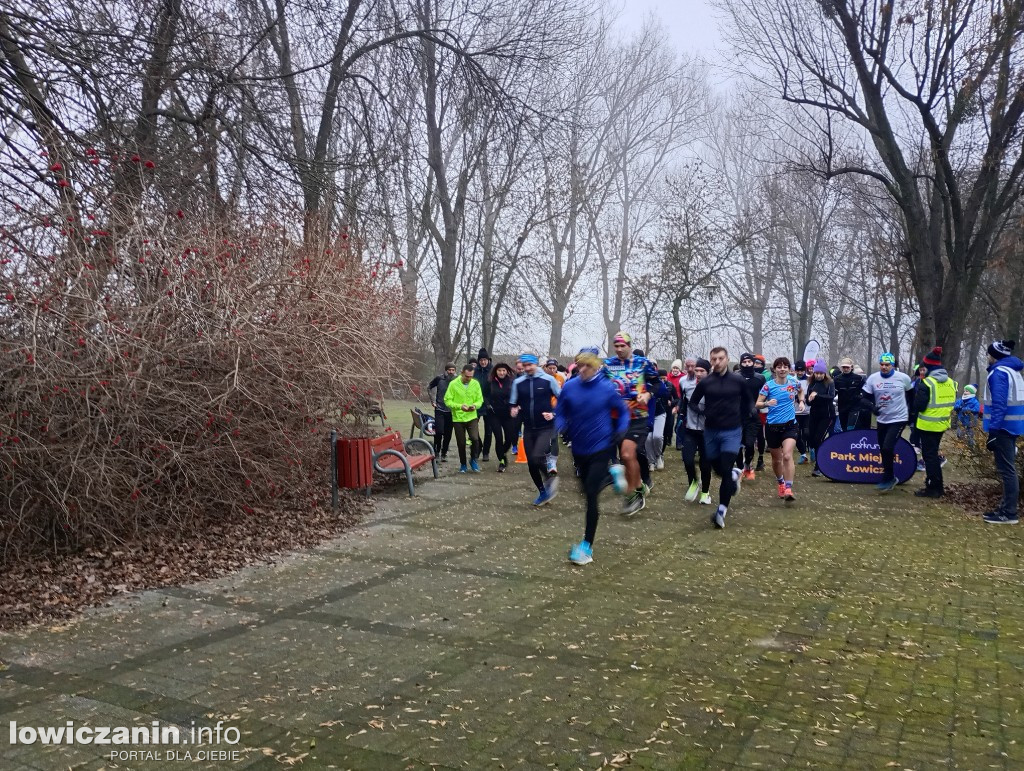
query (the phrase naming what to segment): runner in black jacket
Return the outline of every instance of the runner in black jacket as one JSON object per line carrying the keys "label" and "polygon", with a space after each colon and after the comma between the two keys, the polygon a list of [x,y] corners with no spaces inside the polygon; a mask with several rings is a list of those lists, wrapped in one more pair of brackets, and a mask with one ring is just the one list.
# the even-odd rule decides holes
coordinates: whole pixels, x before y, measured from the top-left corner
{"label": "runner in black jacket", "polygon": [[719,507],[711,519],[716,528],[723,528],[729,502],[739,488],[740,470],[734,467],[734,462],[741,445],[744,419],[753,413],[754,408],[745,379],[729,369],[728,352],[722,346],[711,350],[712,372],[697,384],[690,399],[696,404],[704,399],[705,426],[704,430],[705,448],[712,465],[722,477]]}

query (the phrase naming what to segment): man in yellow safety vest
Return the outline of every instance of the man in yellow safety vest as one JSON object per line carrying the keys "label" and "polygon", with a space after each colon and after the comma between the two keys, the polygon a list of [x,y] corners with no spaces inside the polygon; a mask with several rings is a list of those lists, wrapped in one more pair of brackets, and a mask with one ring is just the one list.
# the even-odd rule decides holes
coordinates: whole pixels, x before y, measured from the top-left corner
{"label": "man in yellow safety vest", "polygon": [[943,433],[951,427],[951,414],[957,398],[958,386],[941,365],[942,347],[936,347],[921,360],[928,372],[917,388],[914,405],[917,412],[916,426],[919,432],[922,454],[925,465],[926,479],[925,487],[915,492],[918,497],[941,498],[944,493],[942,462],[939,449]]}

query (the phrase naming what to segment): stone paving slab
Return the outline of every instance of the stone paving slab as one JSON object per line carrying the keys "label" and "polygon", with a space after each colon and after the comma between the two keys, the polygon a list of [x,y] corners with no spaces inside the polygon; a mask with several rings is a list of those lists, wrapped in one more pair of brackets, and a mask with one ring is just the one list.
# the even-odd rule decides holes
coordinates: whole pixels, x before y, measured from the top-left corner
{"label": "stone paving slab", "polygon": [[[767,478],[745,484],[722,532],[709,527],[710,507],[684,503],[681,463],[671,455],[645,510],[629,521],[614,513],[619,499],[606,491],[593,564],[581,569],[568,565],[565,554],[582,531],[583,502],[574,490],[569,454],[562,454],[563,491],[550,506],[535,510],[525,466],[503,474],[458,475],[448,463],[441,480],[422,480],[412,500],[396,490],[380,498],[369,520],[337,540],[220,579],[133,595],[68,623],[0,635],[0,714],[21,726],[147,726],[152,724],[237,729],[240,739],[168,747],[7,744],[2,768],[274,768],[290,765],[357,769],[488,768],[962,768],[1024,768],[1023,530],[990,527],[944,504],[922,503],[903,488],[883,498],[866,488],[799,477],[797,505],[779,503]],[[111,758],[110,750],[156,750],[149,756]],[[209,750],[238,752],[234,760],[197,755]]]}

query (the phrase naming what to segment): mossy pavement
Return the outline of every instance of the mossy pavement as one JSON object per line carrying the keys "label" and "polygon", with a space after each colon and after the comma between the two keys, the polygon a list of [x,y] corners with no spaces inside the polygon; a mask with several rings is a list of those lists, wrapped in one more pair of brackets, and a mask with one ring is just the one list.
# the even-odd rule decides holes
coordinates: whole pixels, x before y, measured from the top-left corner
{"label": "mossy pavement", "polygon": [[[793,506],[777,501],[771,478],[745,483],[722,532],[709,526],[710,507],[683,503],[683,466],[672,451],[646,507],[635,519],[622,519],[615,496],[606,491],[593,564],[579,569],[566,562],[567,550],[582,533],[583,503],[573,483],[569,453],[562,449],[563,490],[551,505],[535,510],[525,465],[498,476],[493,460],[480,474],[458,475],[450,462],[441,481],[420,473],[416,499],[407,499],[401,486],[377,498],[376,513],[360,527],[323,546],[221,579],[134,595],[69,623],[0,636],[0,714],[21,726],[180,724],[237,727],[241,741],[173,749],[193,752],[193,761],[171,760],[164,747],[6,745],[3,768],[276,767],[283,764],[361,769],[454,768],[936,768],[1024,768],[1023,529],[985,526],[978,517],[910,495],[920,478],[884,497],[869,488],[809,479],[809,467],[800,467]],[[237,750],[235,762],[196,760],[199,750]],[[146,760],[111,759],[111,750],[157,751]]]}

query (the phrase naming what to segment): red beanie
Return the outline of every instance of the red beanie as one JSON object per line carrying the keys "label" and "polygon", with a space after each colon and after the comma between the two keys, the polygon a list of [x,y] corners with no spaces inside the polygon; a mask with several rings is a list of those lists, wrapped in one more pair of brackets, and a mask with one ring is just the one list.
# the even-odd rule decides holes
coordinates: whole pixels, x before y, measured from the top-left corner
{"label": "red beanie", "polygon": [[942,363],[941,359],[942,349],[940,346],[936,346],[923,358],[922,363],[925,366],[930,370],[942,367]]}

